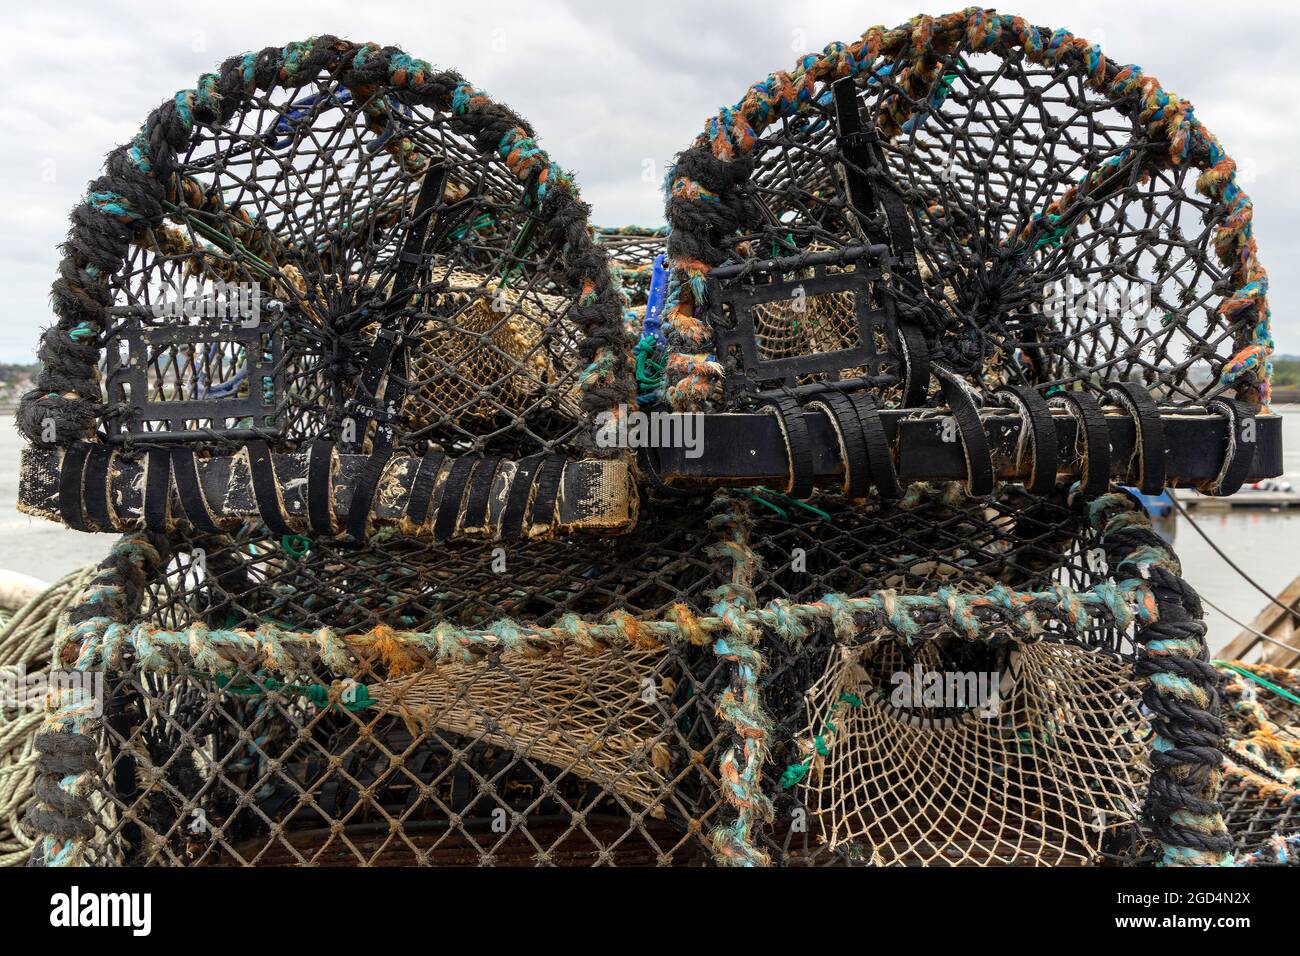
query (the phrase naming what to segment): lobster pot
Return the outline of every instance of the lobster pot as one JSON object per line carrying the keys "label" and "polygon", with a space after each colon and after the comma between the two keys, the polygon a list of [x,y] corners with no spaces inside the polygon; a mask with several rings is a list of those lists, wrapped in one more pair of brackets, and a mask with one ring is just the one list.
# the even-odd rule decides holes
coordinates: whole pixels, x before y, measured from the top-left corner
{"label": "lobster pot", "polygon": [[[808,311],[771,306],[753,320],[760,338],[777,332],[789,357],[780,367],[727,353],[728,340],[754,293],[705,280],[722,270],[745,284],[780,274],[779,268],[828,248],[883,265],[890,295],[884,342],[877,348],[865,334],[860,346],[913,373],[931,359],[978,390],[1023,383],[1044,389],[1091,390],[1106,380],[1140,381],[1162,405],[1186,407],[1225,392],[1254,407],[1268,404],[1267,355],[1273,348],[1249,205],[1224,148],[1193,116],[1192,104],[1164,91],[1156,80],[1069,33],[989,11],[967,10],[940,17],[920,16],[889,31],[878,27],[798,61],[788,72],[756,64],[753,86],[736,93],[677,156],[666,183],[676,307],[664,320],[669,352],[668,398],[679,408],[734,407],[746,396],[736,378],[770,388],[791,370],[826,361],[816,302]],[[924,405],[925,389],[891,395],[888,380],[869,383],[891,403]],[[857,370],[856,354],[836,371]]]}
{"label": "lobster pot", "polygon": [[[62,657],[105,672],[105,707],[73,732],[93,744],[93,768],[85,776],[86,837],[71,852],[85,862],[134,865],[579,864],[682,864],[735,861],[738,852],[785,864],[1096,862],[1134,843],[1147,742],[1123,627],[1099,608],[1068,627],[1046,614],[1033,634],[1000,617],[979,633],[955,608],[1005,592],[1079,594],[1101,579],[1084,555],[1091,536],[1077,511],[1044,500],[1028,512],[1012,496],[972,501],[956,486],[913,486],[900,509],[824,496],[799,506],[769,491],[650,507],[644,529],[594,546],[578,538],[496,548],[490,542],[427,546],[375,533],[363,549],[269,537],[164,539],[137,534],[120,540],[74,614]],[[899,674],[995,674],[998,697],[890,702]],[[745,654],[721,638],[738,619],[748,620],[758,676],[749,683]],[[752,777],[734,770],[759,738],[764,755]],[[752,703],[761,738],[745,728]],[[835,711],[847,696],[859,701],[847,715]],[[1061,535],[1077,536],[1079,547],[1059,548]]]}
{"label": "lobster pot", "polygon": [[[753,533],[761,588],[816,603],[815,591],[874,595],[881,607],[853,639],[831,627],[795,654],[776,636],[761,645],[772,673],[767,690],[767,713],[780,728],[772,741],[773,857],[792,865],[1087,865],[1128,857],[1144,843],[1135,821],[1150,772],[1146,756],[1150,743],[1128,631],[1103,614],[1086,626],[1044,622],[1044,631],[1030,636],[992,617],[983,627],[963,627],[951,612],[967,596],[977,604],[1002,586],[1023,594],[1062,588],[1083,591],[1104,578],[1086,557],[1098,545],[1095,536],[1062,500],[1037,499],[1031,508],[1016,489],[976,502],[955,485],[910,488],[899,509],[852,517],[823,507],[831,520],[805,511],[797,522],[757,519]],[[912,601],[938,610],[913,631],[888,618]],[[798,556],[816,571],[806,580],[785,554]]]}
{"label": "lobster pot", "polygon": [[321,438],[358,452],[467,448],[512,458],[575,448],[591,413],[615,402],[613,392],[584,406],[580,378],[594,363],[610,378],[621,372],[622,297],[570,176],[541,149],[530,124],[465,81],[397,50],[324,37],[261,52],[259,79],[232,60],[151,116],[131,145],[118,149],[77,213],[54,303],[60,321],[42,340],[47,371],[24,401],[21,426],[31,440],[48,446],[45,421],[54,421],[59,445],[85,438],[134,449],[178,447],[228,455],[254,440],[291,452]]}
{"label": "lobster pot", "polygon": [[[89,861],[133,865],[579,864],[686,863],[702,858],[701,838],[719,809],[713,772],[721,734],[713,710],[726,666],[704,647],[531,647],[511,639],[507,618],[546,628],[575,613],[595,617],[612,608],[652,616],[678,600],[705,605],[711,569],[694,551],[686,527],[659,541],[632,536],[599,551],[584,543],[544,543],[512,551],[496,567],[491,545],[425,548],[373,538],[367,548],[290,554],[278,540],[254,538],[222,545],[123,538],[105,568],[140,550],[160,559],[141,582],[139,611],[125,621],[131,637],[107,677],[108,705],[96,734],[99,789]],[[471,654],[438,658],[423,641],[463,641],[475,630],[487,642]],[[273,634],[289,655],[275,663],[254,646]],[[240,633],[255,637],[242,652],[226,641]]]}

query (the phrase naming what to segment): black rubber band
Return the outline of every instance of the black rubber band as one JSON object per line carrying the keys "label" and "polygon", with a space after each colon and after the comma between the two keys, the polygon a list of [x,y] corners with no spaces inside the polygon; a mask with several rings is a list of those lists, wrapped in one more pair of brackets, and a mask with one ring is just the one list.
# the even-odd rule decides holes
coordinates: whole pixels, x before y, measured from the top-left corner
{"label": "black rubber band", "polygon": [[897,328],[897,339],[900,355],[903,391],[901,401],[901,407],[919,407],[924,405],[927,400],[932,369],[925,337],[919,328],[909,323],[899,322]]}
{"label": "black rubber band", "polygon": [[1164,491],[1166,479],[1165,445],[1163,427],[1158,407],[1145,388],[1133,382],[1117,382],[1107,386],[1106,395],[1126,410],[1133,419],[1136,430],[1134,454],[1137,459],[1138,475],[1136,485],[1141,493],[1148,495],[1159,495]]}
{"label": "black rubber band", "polygon": [[144,526],[150,531],[161,534],[167,531],[171,486],[171,457],[168,451],[161,449],[151,449],[146,456],[146,475],[143,508]]}
{"label": "black rubber band", "polygon": [[77,530],[89,530],[85,521],[83,502],[83,494],[86,463],[91,451],[92,445],[87,442],[77,442],[66,449],[62,460],[59,479],[59,507],[61,518],[66,525]]}
{"label": "black rubber band", "polygon": [[287,523],[281,507],[278,489],[278,482],[271,453],[266,442],[259,440],[246,442],[251,482],[260,517],[272,534],[285,535],[294,533]]}
{"label": "black rubber band", "polygon": [[966,492],[973,497],[983,497],[992,493],[994,484],[994,473],[990,447],[977,406],[960,378],[945,368],[936,367],[934,371],[940,382],[944,399],[959,431],[967,468]]}
{"label": "black rubber band", "polygon": [[857,413],[862,433],[866,455],[878,495],[885,500],[896,500],[902,496],[903,490],[900,485],[889,442],[879,410],[870,395],[863,391],[849,395]]}
{"label": "black rubber band", "polygon": [[862,425],[853,403],[842,393],[830,391],[805,404],[804,408],[821,410],[827,417],[838,439],[844,470],[842,489],[844,495],[852,500],[866,497],[871,488],[871,467],[867,456]]}
{"label": "black rubber band", "polygon": [[1024,483],[1025,490],[1034,495],[1049,495],[1055,490],[1058,461],[1058,446],[1056,430],[1050,407],[1045,398],[1035,389],[1023,386],[1006,385],[996,390],[995,394],[1006,395],[1020,414],[1022,421],[1021,441],[1027,438],[1031,454],[1032,465],[1029,477]]}
{"label": "black rubber band", "polygon": [[698,491],[674,487],[664,482],[659,471],[658,463],[659,457],[657,448],[642,445],[636,450],[637,463],[641,478],[656,494],[664,497],[681,499],[699,495]]}
{"label": "black rubber band", "polygon": [[774,414],[778,419],[786,446],[789,471],[787,487],[780,490],[794,499],[806,499],[812,495],[815,475],[811,441],[803,415],[803,410],[793,398],[778,394],[759,398],[759,408],[770,409],[769,414]]}
{"label": "black rubber band", "polygon": [[85,514],[94,530],[103,531],[114,530],[110,502],[109,475],[113,452],[111,446],[93,443],[84,473],[84,496]]}
{"label": "black rubber band", "polygon": [[462,523],[463,527],[478,529],[486,525],[491,492],[501,460],[501,456],[484,456],[474,472],[468,494]]}
{"label": "black rubber band", "polygon": [[382,476],[392,456],[392,448],[385,443],[376,448],[363,465],[349,505],[346,527],[348,535],[354,543],[359,544],[366,539],[375,497]]}
{"label": "black rubber band", "polygon": [[334,517],[332,476],[335,442],[326,438],[318,438],[309,445],[308,452],[307,496],[308,516],[312,531],[317,535],[332,537],[337,533]]}
{"label": "black rubber band", "polygon": [[501,522],[501,538],[508,540],[514,540],[520,538],[522,534],[524,519],[533,488],[545,456],[537,455],[518,461],[511,483]]}
{"label": "black rubber band", "polygon": [[[1215,479],[1200,484],[1198,488],[1202,493],[1217,497],[1228,497],[1240,490],[1254,463],[1257,446],[1253,436],[1254,418],[1252,410],[1243,403],[1231,398],[1219,397],[1207,402],[1207,411],[1221,413],[1226,419],[1227,438],[1223,465]],[[1250,431],[1246,431],[1248,424]]]}
{"label": "black rubber band", "polygon": [[430,452],[422,457],[415,477],[413,480],[406,510],[406,519],[418,527],[423,527],[427,519],[434,492],[446,455],[441,452]]}
{"label": "black rubber band", "polygon": [[195,454],[190,448],[176,447],[171,450],[171,465],[175,480],[177,495],[184,517],[195,530],[211,534],[220,534],[221,530],[215,522],[202,487]]}
{"label": "black rubber band", "polygon": [[562,482],[568,458],[558,455],[554,455],[547,458],[541,467],[535,483],[536,488],[530,513],[529,524],[550,527],[556,523]]}
{"label": "black rubber band", "polygon": [[433,531],[434,541],[445,541],[452,537],[458,524],[464,492],[473,471],[479,462],[479,457],[469,455],[454,460],[447,478],[437,509]]}
{"label": "black rubber band", "polygon": [[1100,405],[1096,399],[1086,392],[1059,391],[1049,399],[1049,405],[1065,408],[1076,421],[1076,437],[1075,448],[1080,470],[1079,495],[1086,499],[1097,498],[1109,489],[1111,473],[1111,452],[1109,428]]}

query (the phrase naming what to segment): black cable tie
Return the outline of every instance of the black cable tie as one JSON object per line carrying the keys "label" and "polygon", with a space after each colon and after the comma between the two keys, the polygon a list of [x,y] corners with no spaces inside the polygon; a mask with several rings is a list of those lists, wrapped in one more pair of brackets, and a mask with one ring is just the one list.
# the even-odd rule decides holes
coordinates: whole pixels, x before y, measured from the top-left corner
{"label": "black cable tie", "polygon": [[[1253,465],[1257,446],[1253,436],[1254,420],[1253,412],[1243,403],[1226,397],[1218,397],[1207,403],[1207,411],[1220,413],[1225,417],[1227,434],[1224,461],[1215,479],[1200,484],[1197,489],[1208,495],[1218,497],[1230,496],[1240,490]],[[1248,422],[1251,433],[1246,432]]]}
{"label": "black cable tie", "polygon": [[197,459],[192,449],[178,447],[171,449],[171,465],[175,480],[178,500],[185,518],[195,530],[210,534],[222,534],[221,529],[216,523],[204,493],[198,470]]}
{"label": "black cable tie", "polygon": [[992,493],[994,484],[994,474],[990,447],[977,406],[961,379],[955,374],[940,366],[935,366],[934,371],[941,383],[944,399],[957,426],[967,467],[966,492],[973,497],[983,497]]}
{"label": "black cable tie", "polygon": [[307,505],[310,526],[314,534],[332,538],[337,533],[335,520],[332,483],[335,441],[325,438],[317,438],[308,447]]}
{"label": "black cable tie", "polygon": [[68,527],[83,531],[88,530],[84,517],[83,494],[86,465],[92,446],[90,442],[77,442],[66,449],[63,455],[59,478],[59,494],[58,499],[61,518]]}
{"label": "black cable tie", "polygon": [[895,500],[901,497],[904,489],[900,486],[892,452],[882,417],[873,399],[866,392],[857,392],[849,396],[858,415],[869,465],[878,494],[885,500]]}
{"label": "black cable tie", "polygon": [[171,477],[171,456],[167,450],[154,448],[148,451],[146,457],[146,475],[143,514],[145,526],[149,531],[161,534],[167,532],[170,507]]}
{"label": "black cable tie", "polygon": [[295,533],[286,522],[279,494],[278,481],[271,452],[266,442],[260,439],[246,442],[251,482],[260,517],[271,533],[283,536]]}
{"label": "black cable tie", "polygon": [[831,390],[805,403],[804,408],[820,410],[825,414],[837,438],[844,469],[842,492],[847,498],[858,499],[866,497],[871,487],[871,468],[865,444],[863,427],[853,403],[843,394]]}

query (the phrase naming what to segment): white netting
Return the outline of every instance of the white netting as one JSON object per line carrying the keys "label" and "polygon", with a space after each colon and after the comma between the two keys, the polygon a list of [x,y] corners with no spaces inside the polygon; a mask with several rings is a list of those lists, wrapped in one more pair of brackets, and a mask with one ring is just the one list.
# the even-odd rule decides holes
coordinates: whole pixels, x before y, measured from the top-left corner
{"label": "white netting", "polygon": [[1133,823],[1148,774],[1144,724],[1130,664],[1077,646],[1038,643],[999,656],[999,698],[983,707],[897,707],[892,674],[946,670],[939,643],[930,643],[905,660],[906,646],[888,643],[833,656],[825,674],[809,691],[806,739],[811,754],[815,736],[826,753],[813,760],[801,794],[813,828],[831,849],[846,847],[854,857],[899,865],[1083,864],[1094,860],[1108,837]]}
{"label": "white netting", "polygon": [[529,760],[540,761],[601,785],[662,818],[665,812],[661,802],[671,776],[670,736],[664,719],[674,688],[672,677],[658,671],[665,658],[657,652],[609,652],[594,656],[566,647],[542,658],[439,666],[436,670],[372,687],[371,694],[386,709],[400,714],[421,727],[433,727],[509,748]]}

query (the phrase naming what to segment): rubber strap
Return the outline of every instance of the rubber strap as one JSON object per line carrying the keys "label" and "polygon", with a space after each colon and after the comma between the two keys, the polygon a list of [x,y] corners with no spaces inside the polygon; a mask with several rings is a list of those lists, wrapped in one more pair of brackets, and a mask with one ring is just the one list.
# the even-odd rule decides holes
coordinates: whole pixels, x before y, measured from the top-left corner
{"label": "rubber strap", "polygon": [[308,472],[307,495],[308,515],[311,528],[316,535],[332,537],[337,533],[334,517],[332,476],[335,442],[327,438],[318,438],[308,446]]}
{"label": "rubber strap", "polygon": [[524,519],[533,488],[545,456],[535,455],[519,461],[509,490],[501,524],[501,538],[514,541],[522,536]]}
{"label": "rubber strap", "polygon": [[1015,385],[1006,385],[996,390],[995,394],[1005,396],[1021,415],[1021,448],[1028,444],[1031,455],[1031,466],[1030,475],[1024,486],[1029,493],[1036,495],[1049,495],[1055,490],[1058,461],[1058,446],[1056,430],[1050,407],[1046,400],[1036,389]]}
{"label": "rubber strap", "polygon": [[836,117],[837,138],[841,157],[840,169],[846,184],[851,209],[856,213],[864,235],[872,242],[888,244],[888,233],[876,217],[877,199],[874,188],[866,172],[875,165],[875,155],[870,146],[876,134],[874,129],[867,130],[862,122],[856,86],[852,77],[843,77],[832,85],[832,94]]}
{"label": "rubber strap", "polygon": [[294,533],[285,520],[279,497],[278,486],[272,455],[266,442],[258,439],[246,442],[252,487],[261,519],[272,533],[283,536]]}
{"label": "rubber strap", "polygon": [[1099,402],[1086,392],[1062,391],[1049,398],[1049,405],[1064,408],[1076,421],[1076,453],[1080,469],[1080,479],[1078,493],[1085,499],[1097,498],[1109,489],[1111,468],[1110,432]]}
{"label": "rubber strap", "polygon": [[406,509],[406,519],[418,527],[423,527],[427,519],[440,472],[447,455],[441,452],[430,452],[422,457],[415,477],[413,481]]}
{"label": "rubber strap", "polygon": [[562,482],[568,458],[558,455],[552,455],[544,462],[538,474],[529,524],[550,527],[556,523]]}
{"label": "rubber strap", "polygon": [[861,429],[867,458],[878,495],[885,500],[895,500],[902,497],[903,490],[899,483],[890,445],[879,410],[870,395],[863,391],[849,395],[857,413]]}
{"label": "rubber strap", "polygon": [[144,526],[150,531],[161,534],[167,531],[171,484],[171,455],[164,449],[152,449],[147,452],[145,468],[146,474],[143,509]]}
{"label": "rubber strap", "polygon": [[184,517],[195,530],[210,534],[222,534],[221,530],[216,523],[202,488],[195,453],[189,448],[176,447],[171,450],[171,465],[175,480],[177,495]]}
{"label": "rubber strap", "polygon": [[501,456],[484,456],[474,472],[472,482],[469,489],[462,525],[466,528],[481,528],[486,525],[491,492],[494,484],[501,460]]}
{"label": "rubber strap", "polygon": [[871,467],[867,456],[862,425],[853,403],[842,393],[830,391],[807,403],[805,409],[819,409],[826,415],[837,437],[844,468],[842,490],[845,496],[851,499],[866,498],[871,486]]}
{"label": "rubber strap", "polygon": [[759,398],[759,407],[777,417],[786,447],[789,472],[787,486],[781,490],[792,498],[805,499],[812,496],[815,476],[811,441],[803,416],[803,410],[795,400],[787,395],[777,394]]}
{"label": "rubber strap", "polygon": [[464,492],[473,471],[479,461],[479,457],[468,455],[454,460],[444,486],[443,492],[438,506],[434,524],[433,535],[435,541],[445,541],[452,537],[458,524]]}
{"label": "rubber strap", "polygon": [[664,482],[658,469],[658,449],[643,445],[636,450],[637,463],[641,478],[656,494],[664,497],[681,499],[696,496],[700,492],[689,489],[677,488]]}
{"label": "rubber strap", "polygon": [[387,443],[375,443],[378,445],[363,465],[349,506],[346,527],[348,535],[356,545],[366,540],[375,497],[380,480],[392,456],[392,447]]}
{"label": "rubber strap", "polygon": [[903,392],[901,402],[902,407],[919,407],[924,405],[927,400],[932,369],[925,337],[919,328],[909,323],[899,322],[897,328],[897,340],[902,368]]}
{"label": "rubber strap", "polygon": [[1136,430],[1134,454],[1137,459],[1138,480],[1136,484],[1140,492],[1149,495],[1159,495],[1164,491],[1166,480],[1165,446],[1163,426],[1158,407],[1145,388],[1133,382],[1111,383],[1106,390],[1106,395],[1126,410],[1133,419]]}
{"label": "rubber strap", "polygon": [[114,452],[111,446],[96,443],[92,443],[89,457],[86,464],[84,482],[84,494],[85,514],[89,519],[94,530],[109,531],[114,529],[110,500],[109,477],[110,467]]}
{"label": "rubber strap", "polygon": [[65,450],[60,470],[58,499],[61,518],[66,525],[77,530],[88,530],[85,520],[83,502],[86,463],[91,451],[91,442],[77,442]]}
{"label": "rubber strap", "polygon": [[992,493],[994,484],[994,473],[990,447],[977,406],[960,378],[945,368],[935,367],[934,372],[940,381],[945,402],[959,430],[967,469],[966,491],[971,497],[983,497]]}
{"label": "rubber strap", "polygon": [[[356,388],[351,405],[365,418],[375,417],[375,411],[381,404],[390,408],[393,416],[399,415],[405,395],[405,343],[414,332],[417,318],[407,317],[405,328],[394,328],[382,321]],[[411,221],[403,238],[391,286],[391,294],[383,307],[383,319],[391,323],[412,297],[417,272],[423,265],[431,233],[430,226],[436,206],[444,194],[448,173],[445,163],[437,158],[426,167],[416,199]],[[373,454],[382,454],[391,450],[394,440],[394,424],[386,419],[378,422],[371,446]],[[383,397],[378,394],[380,382],[386,372],[388,376]],[[356,509],[349,508],[349,530],[353,527],[351,515]],[[361,442],[366,424],[357,438]]]}
{"label": "rubber strap", "polygon": [[1254,440],[1254,416],[1250,408],[1237,400],[1219,396],[1207,403],[1207,411],[1221,413],[1227,420],[1227,437],[1224,461],[1215,479],[1198,485],[1198,490],[1210,496],[1225,497],[1236,493],[1242,486],[1253,465],[1257,446]]}

